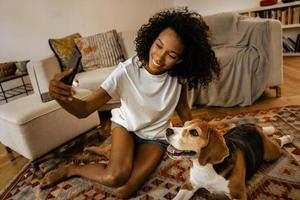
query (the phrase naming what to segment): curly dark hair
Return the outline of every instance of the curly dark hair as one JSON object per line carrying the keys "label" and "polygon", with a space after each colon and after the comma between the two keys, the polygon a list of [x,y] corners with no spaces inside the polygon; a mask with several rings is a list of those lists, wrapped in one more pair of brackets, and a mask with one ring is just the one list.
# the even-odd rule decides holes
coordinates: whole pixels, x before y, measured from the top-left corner
{"label": "curly dark hair", "polygon": [[167,72],[172,76],[176,76],[182,79],[186,79],[190,89],[200,83],[204,88],[215,78],[219,77],[220,68],[217,60],[209,42],[209,28],[204,21],[201,15],[196,12],[189,11],[187,7],[182,8],[163,10],[150,18],[147,24],[142,25],[137,34],[135,41],[137,55],[142,64],[147,64],[149,59],[149,52],[153,43],[162,31],[167,28],[172,28],[182,40],[184,45],[184,53],[181,62],[177,64],[170,70]]}

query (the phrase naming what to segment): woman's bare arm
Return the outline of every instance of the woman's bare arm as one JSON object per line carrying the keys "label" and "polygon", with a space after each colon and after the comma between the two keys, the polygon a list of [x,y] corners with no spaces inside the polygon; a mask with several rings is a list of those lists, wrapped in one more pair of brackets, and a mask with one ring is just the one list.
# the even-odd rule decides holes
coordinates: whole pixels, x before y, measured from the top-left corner
{"label": "woman's bare arm", "polygon": [[191,110],[188,104],[187,93],[187,83],[183,84],[180,96],[178,103],[176,107],[176,111],[178,114],[183,123],[192,119],[192,115]]}
{"label": "woman's bare arm", "polygon": [[68,75],[72,71],[66,71],[55,75],[53,79],[50,81],[49,88],[49,95],[54,99],[66,110],[70,113],[79,118],[83,118],[86,117],[107,103],[111,98],[107,92],[102,88],[100,87],[85,99],[84,100],[78,99],[72,96],[75,94],[74,89],[70,86],[65,84],[60,81],[63,77]]}

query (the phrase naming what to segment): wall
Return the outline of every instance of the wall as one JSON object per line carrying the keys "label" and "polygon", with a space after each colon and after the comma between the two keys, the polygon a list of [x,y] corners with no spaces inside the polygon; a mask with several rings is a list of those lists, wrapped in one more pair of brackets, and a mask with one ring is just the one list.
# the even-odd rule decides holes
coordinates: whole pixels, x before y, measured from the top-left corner
{"label": "wall", "polygon": [[259,5],[260,0],[175,0],[174,3],[177,6],[187,6],[191,9],[197,11],[201,14],[203,15],[207,15],[221,12],[232,11],[247,9],[252,8],[260,6]]}
{"label": "wall", "polygon": [[18,0],[0,0],[0,62],[28,59],[35,60],[44,58],[52,54],[47,41],[50,38],[59,38],[78,31],[83,36],[87,36],[108,30],[114,28],[119,31],[123,31],[137,29],[153,14],[159,10],[167,7],[178,6],[188,6],[204,15],[226,11],[239,10],[258,6],[260,0],[228,0],[220,2],[220,0],[129,0],[34,0],[28,0],[24,1]]}
{"label": "wall", "polygon": [[[192,9],[197,11],[204,15],[226,11],[245,9],[258,6],[260,0],[163,0],[28,0],[24,1],[20,0],[0,0],[0,62],[30,59],[31,60],[39,60],[53,54],[49,47],[48,42],[48,38],[59,38],[78,31],[83,36],[87,36],[115,28],[119,31],[136,30],[147,21],[150,16],[161,9],[176,6],[187,6]],[[2,86],[6,89],[17,85],[17,81],[12,81]],[[26,77],[26,82],[29,82],[28,77]]]}
{"label": "wall", "polygon": [[48,44],[48,38],[59,38],[78,31],[82,36],[86,36],[109,30],[114,28],[118,31],[137,30],[152,14],[164,8],[173,6],[173,0],[105,0],[28,0],[24,1],[20,0],[0,0],[0,35],[0,62],[28,59],[35,60],[47,57],[52,54]]}

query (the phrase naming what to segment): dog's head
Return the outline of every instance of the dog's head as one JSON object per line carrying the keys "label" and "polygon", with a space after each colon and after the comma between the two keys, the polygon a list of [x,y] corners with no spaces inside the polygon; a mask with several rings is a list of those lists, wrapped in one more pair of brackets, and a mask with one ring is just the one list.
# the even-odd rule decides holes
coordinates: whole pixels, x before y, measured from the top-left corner
{"label": "dog's head", "polygon": [[171,158],[176,159],[181,159],[185,158],[192,159],[198,158],[200,165],[206,165],[207,163],[216,164],[221,162],[229,155],[229,151],[225,141],[222,135],[217,132],[213,127],[206,122],[202,121],[199,119],[195,119],[185,123],[183,127],[179,127],[171,128],[167,129],[166,134],[167,141],[170,143],[169,147],[167,148],[168,154]]}

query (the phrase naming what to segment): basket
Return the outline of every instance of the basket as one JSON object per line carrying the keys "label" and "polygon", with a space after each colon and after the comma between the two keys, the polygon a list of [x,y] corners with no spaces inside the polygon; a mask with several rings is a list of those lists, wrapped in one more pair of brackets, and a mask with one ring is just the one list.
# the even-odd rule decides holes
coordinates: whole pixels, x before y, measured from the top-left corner
{"label": "basket", "polygon": [[16,67],[15,62],[7,62],[5,63],[0,63],[0,78],[12,75],[16,74],[15,73],[17,68]]}

